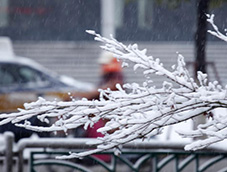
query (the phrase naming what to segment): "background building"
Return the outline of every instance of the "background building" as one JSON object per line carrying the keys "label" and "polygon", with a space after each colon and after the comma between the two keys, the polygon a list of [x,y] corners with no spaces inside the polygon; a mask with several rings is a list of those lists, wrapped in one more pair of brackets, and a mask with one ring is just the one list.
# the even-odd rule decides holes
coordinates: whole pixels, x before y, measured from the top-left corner
{"label": "background building", "polygon": [[[115,35],[117,39],[124,41],[129,41],[133,40],[140,41],[193,41],[196,27],[196,7],[195,0],[187,1],[189,2],[182,1],[182,3],[170,6],[170,3],[158,3],[154,0],[69,0],[65,1],[59,0],[22,0],[18,1],[14,0],[1,0],[0,5],[0,34],[9,36],[14,40],[73,40],[77,41],[82,40],[91,40],[91,37],[85,33],[85,29],[92,29],[98,32],[104,32],[108,29],[112,28],[111,33]],[[227,9],[227,4],[211,9],[211,12],[216,15],[216,21],[220,28],[220,29],[224,29],[224,23],[226,23]]]}
{"label": "background building", "polygon": [[[176,50],[184,55],[187,61],[194,61],[194,38],[196,27],[196,0],[184,1],[178,4],[158,3],[153,0],[71,0],[64,1],[60,0],[1,0],[0,5],[0,36],[9,36],[13,41],[14,47],[16,54],[32,58],[41,63],[45,66],[62,74],[66,74],[81,80],[97,83],[98,77],[98,67],[96,60],[100,52],[100,50],[97,42],[93,41],[93,37],[84,32],[88,28],[107,36],[111,33],[120,41],[131,43],[137,42],[141,48],[147,48],[149,54],[159,58],[170,66],[176,62]],[[226,45],[209,35],[210,40],[207,51],[208,61],[215,62],[217,66],[220,60],[220,65],[225,64],[226,53]],[[211,13],[216,14],[215,21],[222,31],[227,25],[227,3],[211,9]],[[140,74],[128,71],[128,68],[125,72],[127,82],[137,81],[142,83],[143,79]],[[221,68],[218,73],[223,79],[227,78]],[[220,66],[216,67],[219,71]]]}

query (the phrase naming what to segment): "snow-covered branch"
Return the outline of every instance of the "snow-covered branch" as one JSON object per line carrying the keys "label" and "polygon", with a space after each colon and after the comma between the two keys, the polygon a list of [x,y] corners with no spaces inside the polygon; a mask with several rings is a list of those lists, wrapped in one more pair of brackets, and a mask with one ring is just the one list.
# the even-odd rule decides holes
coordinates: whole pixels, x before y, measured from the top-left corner
{"label": "snow-covered branch", "polygon": [[[202,137],[205,139],[196,141],[186,146],[185,145],[185,150],[194,150],[201,149],[208,146],[212,144],[223,140],[227,138],[227,122],[226,120],[227,116],[226,112],[223,114],[224,113],[212,115],[212,120],[207,120],[209,121],[205,124],[200,124],[197,128],[196,130],[187,132],[179,132],[179,134],[185,137]],[[210,23],[213,28],[213,32],[212,30],[208,30],[209,33],[226,42],[227,42],[227,35],[226,33],[224,34],[220,32],[218,28],[214,23],[214,14],[210,15],[208,13],[207,17],[208,17],[207,21]],[[222,92],[224,93],[226,98],[227,92],[227,86],[225,86],[225,88]],[[217,106],[219,107],[227,109],[225,102],[222,106]]]}
{"label": "snow-covered branch", "polygon": [[[145,77],[145,82],[141,85],[135,83],[123,85],[123,89],[120,85],[117,85],[118,91],[106,90],[100,90],[100,99],[92,101],[86,99],[78,100],[73,100],[69,102],[47,101],[41,97],[37,102],[25,104],[25,109],[19,109],[18,112],[10,114],[0,114],[0,125],[11,122],[18,126],[24,127],[30,130],[39,131],[46,131],[50,132],[63,130],[63,132],[83,125],[86,130],[88,126],[92,126],[101,119],[106,119],[108,122],[101,128],[97,130],[105,135],[104,137],[98,138],[96,143],[89,143],[97,145],[97,149],[68,156],[63,158],[68,158],[84,156],[113,148],[119,149],[122,144],[138,139],[148,139],[152,136],[160,133],[163,127],[191,119],[199,115],[208,115],[213,109],[220,108],[227,108],[227,90],[219,85],[217,81],[212,82],[208,82],[206,73],[198,72],[196,81],[191,77],[185,66],[184,57],[180,54],[178,55],[177,64],[170,70],[164,67],[160,60],[146,55],[146,50],[139,50],[136,44],[127,46],[119,42],[115,38],[108,39],[101,36],[93,31],[86,31],[90,34],[94,35],[96,40],[105,44],[100,48],[113,53],[115,57],[122,61],[125,67],[129,61],[134,64],[134,70],[141,68]],[[227,137],[227,122],[218,116],[213,116],[213,119],[202,125],[199,125],[197,130],[186,133],[181,133],[181,135],[188,137],[207,136],[208,138],[202,141],[196,142],[186,147],[187,150],[202,148]],[[166,78],[161,87],[157,87],[150,79],[152,75],[159,75]],[[35,126],[27,120],[34,116],[43,122],[50,123],[48,127]],[[215,32],[210,32],[218,37],[220,34],[213,22],[213,17],[210,17],[209,22],[214,26]],[[227,40],[222,34],[223,40]],[[18,123],[24,121],[24,123]]]}
{"label": "snow-covered branch", "polygon": [[214,30],[208,30],[209,33],[226,42],[227,42],[227,33],[224,34],[220,32],[218,28],[214,22],[214,14],[211,15],[207,14],[208,19],[206,20],[212,25],[213,29]]}

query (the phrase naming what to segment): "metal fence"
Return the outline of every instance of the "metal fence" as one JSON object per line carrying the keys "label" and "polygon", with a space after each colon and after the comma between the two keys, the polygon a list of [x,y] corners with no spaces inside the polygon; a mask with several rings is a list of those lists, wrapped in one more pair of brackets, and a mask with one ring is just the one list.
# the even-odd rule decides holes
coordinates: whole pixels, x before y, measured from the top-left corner
{"label": "metal fence", "polygon": [[[110,156],[112,161],[106,162],[97,157],[89,156],[83,159],[78,159],[64,160],[56,159],[56,156],[66,155],[69,152],[78,152],[95,148],[86,144],[87,141],[92,141],[92,139],[80,138],[44,138],[32,139],[28,138],[20,140],[16,145],[13,141],[13,134],[8,132],[4,134],[5,138],[5,145],[1,151],[0,149],[0,154],[4,159],[4,172],[13,172],[13,170],[19,172],[24,172],[25,170],[24,166],[27,165],[30,172],[48,171],[48,172],[52,171],[56,172],[61,171],[67,171],[66,169],[84,172],[97,171],[121,172],[125,171],[144,172],[148,171],[155,172],[160,172],[164,171],[173,172],[183,172],[187,171],[194,172],[211,172],[215,171],[222,172],[227,171],[227,152],[223,149],[211,148],[197,152],[187,152],[182,149],[186,143],[162,142],[154,139],[150,141],[140,142],[142,141],[135,141],[124,145],[122,154],[117,157],[112,150],[100,153]],[[29,158],[25,160],[24,153],[27,149],[31,149]],[[35,148],[42,148],[42,150],[37,151]],[[28,159],[30,163],[25,163]],[[16,168],[12,169],[14,165]]]}
{"label": "metal fence", "polygon": [[[64,155],[68,152],[58,152],[54,151],[40,152],[31,152],[30,167],[30,172],[37,172],[35,167],[56,165],[54,166],[68,167],[83,172],[91,172],[94,165],[99,166],[99,171],[118,172],[126,172],[130,171],[137,172],[143,171],[152,172],[158,172],[162,171],[175,172],[189,171],[191,172],[220,171],[227,171],[226,162],[227,154],[218,152],[195,152],[197,153],[178,151],[159,151],[129,150],[124,150],[120,156],[116,156],[112,151],[103,153],[112,157],[111,163],[106,163],[94,157],[89,156],[82,160],[71,162],[73,161],[57,160],[51,157],[51,155]],[[49,155],[40,159],[41,158],[34,158],[38,155]],[[54,171],[57,172],[56,168]]]}

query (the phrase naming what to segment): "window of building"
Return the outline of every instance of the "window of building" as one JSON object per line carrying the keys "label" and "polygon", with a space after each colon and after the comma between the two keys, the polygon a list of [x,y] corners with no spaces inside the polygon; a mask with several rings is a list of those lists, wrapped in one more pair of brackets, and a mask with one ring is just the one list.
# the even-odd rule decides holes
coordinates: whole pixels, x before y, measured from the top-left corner
{"label": "window of building", "polygon": [[149,29],[152,27],[153,13],[153,0],[115,0],[115,24],[116,28],[127,27],[133,26],[134,27],[144,29]]}
{"label": "window of building", "polygon": [[14,40],[87,40],[93,38],[85,32],[86,29],[90,29],[95,30],[98,32],[100,31],[100,0],[66,0],[68,1],[60,0],[0,0],[0,35],[9,36]]}
{"label": "window of building", "polygon": [[150,29],[152,27],[153,13],[153,0],[139,0],[138,3],[138,27],[141,28],[145,28]]}
{"label": "window of building", "polygon": [[0,27],[4,27],[8,26],[9,17],[8,14],[8,0],[1,0],[0,3]]}

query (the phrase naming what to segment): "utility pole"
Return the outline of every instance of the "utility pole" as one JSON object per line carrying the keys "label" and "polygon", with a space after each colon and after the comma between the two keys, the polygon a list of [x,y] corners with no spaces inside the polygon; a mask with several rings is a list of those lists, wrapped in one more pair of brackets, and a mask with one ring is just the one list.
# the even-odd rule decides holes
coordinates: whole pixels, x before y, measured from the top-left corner
{"label": "utility pole", "polygon": [[[209,6],[209,1],[211,0],[196,0],[197,16],[197,28],[195,36],[195,74],[194,74],[196,79],[197,73],[199,71],[205,73],[207,72],[206,67],[206,51],[207,33],[207,19],[206,14],[208,14]],[[194,119],[194,128],[197,128],[198,125],[206,122],[206,117],[202,115],[199,116]]]}
{"label": "utility pole", "polygon": [[115,36],[115,21],[114,17],[115,11],[115,1],[113,0],[101,0],[101,32],[102,36],[109,38],[110,38],[110,34],[112,34],[114,38]]}
{"label": "utility pole", "polygon": [[211,0],[197,0],[196,4],[197,6],[197,30],[195,36],[195,41],[196,57],[195,62],[196,60],[195,68],[195,72],[200,71],[206,73],[206,51],[207,33],[207,19],[206,14],[208,14],[209,6],[209,1]]}

